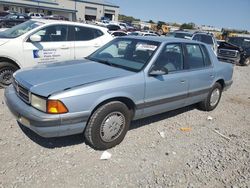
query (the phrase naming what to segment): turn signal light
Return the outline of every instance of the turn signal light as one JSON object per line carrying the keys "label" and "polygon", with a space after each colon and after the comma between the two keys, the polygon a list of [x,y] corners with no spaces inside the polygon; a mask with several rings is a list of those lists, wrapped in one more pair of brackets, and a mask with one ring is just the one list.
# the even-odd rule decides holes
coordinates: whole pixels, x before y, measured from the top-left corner
{"label": "turn signal light", "polygon": [[57,100],[48,100],[47,103],[47,113],[54,114],[58,114],[67,113],[68,111],[68,109],[66,107],[61,101]]}

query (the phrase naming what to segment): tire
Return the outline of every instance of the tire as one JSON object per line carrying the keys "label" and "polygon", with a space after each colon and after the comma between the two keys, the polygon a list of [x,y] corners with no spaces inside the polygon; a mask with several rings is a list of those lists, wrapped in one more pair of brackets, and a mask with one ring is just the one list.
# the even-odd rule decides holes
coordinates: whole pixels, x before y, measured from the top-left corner
{"label": "tire", "polygon": [[210,111],[214,110],[217,106],[220,100],[222,93],[222,87],[220,83],[216,82],[209,92],[209,93],[206,99],[200,103],[199,104],[200,109],[204,110],[205,111]]}
{"label": "tire", "polygon": [[249,57],[245,59],[243,63],[244,66],[248,66],[250,63],[250,57]]}
{"label": "tire", "polygon": [[84,135],[85,138],[87,143],[92,147],[99,150],[105,150],[113,147],[121,143],[125,136],[129,128],[131,119],[131,114],[128,108],[124,103],[118,101],[114,101],[108,103],[101,106],[93,113],[88,122]]}
{"label": "tire", "polygon": [[0,62],[0,87],[6,88],[8,86],[12,83],[12,78],[13,74],[17,69],[18,71],[18,67],[8,62]]}

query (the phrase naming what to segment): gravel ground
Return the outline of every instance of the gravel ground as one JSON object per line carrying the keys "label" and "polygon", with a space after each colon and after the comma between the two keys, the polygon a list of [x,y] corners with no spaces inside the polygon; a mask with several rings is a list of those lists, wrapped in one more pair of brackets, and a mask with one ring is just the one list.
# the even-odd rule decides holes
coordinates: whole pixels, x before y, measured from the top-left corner
{"label": "gravel ground", "polygon": [[[234,72],[234,83],[228,91],[224,92],[219,106],[213,112],[205,112],[197,110],[195,106],[191,106],[134,122],[122,143],[116,147],[108,150],[113,156],[108,160],[100,160],[101,151],[96,151],[85,144],[82,135],[78,135],[60,138],[45,139],[18,125],[6,107],[3,101],[3,90],[0,91],[0,187],[179,187],[250,187],[250,86],[249,82],[250,74],[250,67],[237,67]],[[213,118],[208,120],[209,115]],[[190,128],[184,130],[180,128]]]}

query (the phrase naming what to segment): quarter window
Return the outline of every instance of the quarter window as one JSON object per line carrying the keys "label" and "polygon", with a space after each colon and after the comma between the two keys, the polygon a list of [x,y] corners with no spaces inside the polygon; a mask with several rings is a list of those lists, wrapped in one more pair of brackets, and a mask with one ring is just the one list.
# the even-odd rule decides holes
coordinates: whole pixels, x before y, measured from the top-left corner
{"label": "quarter window", "polygon": [[164,67],[170,72],[178,71],[183,69],[183,62],[182,49],[181,44],[167,44],[164,49],[161,53],[157,59],[155,63],[155,67],[156,66],[160,68],[160,67]]}
{"label": "quarter window", "polygon": [[205,46],[203,45],[201,45],[201,47],[204,59],[205,65],[206,66],[210,66],[211,65],[211,61],[207,50]]}
{"label": "quarter window", "polygon": [[50,26],[42,29],[37,32],[36,35],[40,35],[41,37],[41,42],[58,42],[67,41],[68,35],[68,26],[62,25],[53,25],[55,26]]}
{"label": "quarter window", "polygon": [[190,69],[195,69],[204,67],[203,55],[201,50],[198,44],[188,44],[186,45],[187,53],[187,57],[186,59]]}
{"label": "quarter window", "polygon": [[78,26],[74,28],[75,34],[75,41],[85,41],[92,40],[99,37],[103,35],[103,34],[100,30],[86,27],[78,27]]}

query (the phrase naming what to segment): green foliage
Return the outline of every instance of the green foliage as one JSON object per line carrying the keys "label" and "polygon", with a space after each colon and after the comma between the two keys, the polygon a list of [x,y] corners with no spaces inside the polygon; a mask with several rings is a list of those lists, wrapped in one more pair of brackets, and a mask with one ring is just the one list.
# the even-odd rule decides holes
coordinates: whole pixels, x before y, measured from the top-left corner
{"label": "green foliage", "polygon": [[181,29],[194,29],[194,23],[185,23],[181,25],[180,28]]}
{"label": "green foliage", "polygon": [[122,15],[120,14],[118,18],[118,19],[124,21],[122,22],[127,22],[132,23],[134,21],[140,21],[140,19],[135,18],[131,16]]}
{"label": "green foliage", "polygon": [[152,20],[149,20],[148,23],[154,24],[156,23]]}

